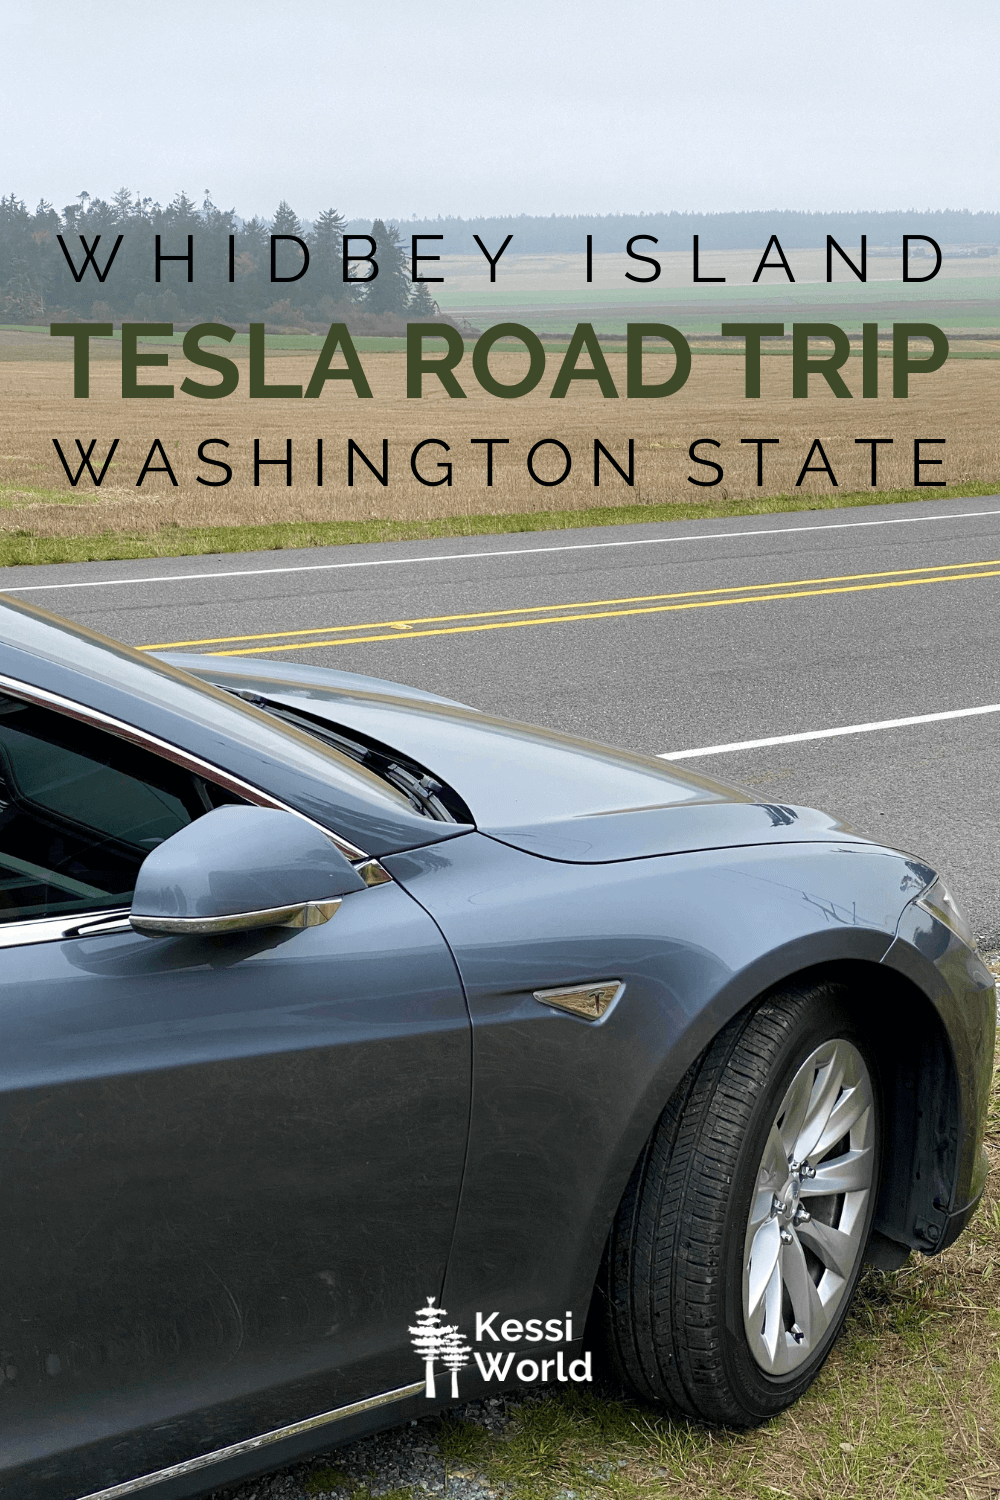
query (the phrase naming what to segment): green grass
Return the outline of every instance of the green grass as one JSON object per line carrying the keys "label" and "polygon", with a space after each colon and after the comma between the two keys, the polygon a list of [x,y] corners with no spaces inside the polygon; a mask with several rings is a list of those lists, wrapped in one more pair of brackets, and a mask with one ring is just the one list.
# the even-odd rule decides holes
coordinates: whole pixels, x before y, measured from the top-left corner
{"label": "green grass", "polygon": [[[252,526],[191,528],[168,527],[149,533],[104,533],[72,537],[37,537],[26,531],[0,534],[0,566],[190,556],[472,536],[502,535],[630,524],[645,524],[834,509],[909,502],[999,495],[1000,482],[950,486],[939,489],[839,492],[826,496],[782,495],[754,500],[737,500],[716,504],[678,503],[498,514],[471,514],[416,521],[291,522]],[[37,491],[38,499],[71,500],[63,491]]]}
{"label": "green grass", "polygon": [[[85,492],[25,484],[0,485],[0,509],[9,509],[34,504],[85,505],[94,501],[94,495]],[[114,463],[109,468],[115,468]]]}

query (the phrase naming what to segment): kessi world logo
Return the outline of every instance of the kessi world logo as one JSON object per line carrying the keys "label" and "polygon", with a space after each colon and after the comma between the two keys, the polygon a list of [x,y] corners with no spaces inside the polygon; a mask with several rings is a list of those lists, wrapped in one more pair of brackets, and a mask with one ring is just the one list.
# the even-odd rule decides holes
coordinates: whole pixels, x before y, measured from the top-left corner
{"label": "kessi world logo", "polygon": [[[458,1374],[474,1360],[484,1382],[506,1382],[513,1375],[522,1385],[592,1381],[592,1356],[589,1350],[567,1363],[565,1349],[559,1346],[573,1342],[572,1312],[566,1312],[564,1318],[519,1320],[511,1318],[500,1321],[499,1309],[488,1314],[476,1312],[474,1343],[484,1347],[474,1350],[457,1324],[447,1324],[447,1311],[436,1305],[435,1297],[428,1297],[426,1305],[416,1311],[416,1324],[408,1328],[415,1351],[425,1366],[425,1394],[429,1400],[437,1397],[435,1370],[439,1366],[450,1373],[450,1395],[454,1400],[459,1398]],[[519,1358],[521,1350],[493,1346],[525,1343],[550,1347],[532,1351],[528,1357]]]}

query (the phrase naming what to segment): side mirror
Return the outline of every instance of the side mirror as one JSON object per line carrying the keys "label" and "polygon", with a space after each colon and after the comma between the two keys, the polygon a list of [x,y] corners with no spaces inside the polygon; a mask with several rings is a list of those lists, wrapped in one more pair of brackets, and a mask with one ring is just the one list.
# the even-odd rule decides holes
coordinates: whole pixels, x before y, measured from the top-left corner
{"label": "side mirror", "polygon": [[242,806],[223,806],[205,814],[156,847],[140,865],[129,920],[135,931],[151,936],[224,934],[265,927],[307,927],[327,922],[340,906],[343,894],[366,889],[364,881],[334,844],[319,829],[290,812]]}

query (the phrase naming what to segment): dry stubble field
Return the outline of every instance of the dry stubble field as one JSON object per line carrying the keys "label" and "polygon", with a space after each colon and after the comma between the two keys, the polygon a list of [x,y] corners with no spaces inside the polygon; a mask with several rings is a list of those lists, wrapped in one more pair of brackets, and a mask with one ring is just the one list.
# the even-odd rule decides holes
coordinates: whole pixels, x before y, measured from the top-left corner
{"label": "dry stubble field", "polygon": [[[405,398],[405,355],[365,351],[361,356],[375,399],[360,401],[347,381],[328,382],[318,400],[249,400],[246,351],[228,351],[241,367],[240,387],[222,402],[201,400],[179,393],[184,375],[213,377],[186,364],[179,348],[171,348],[169,370],[142,370],[141,383],[174,382],[174,400],[122,400],[117,351],[105,346],[92,361],[90,399],[73,400],[69,342],[3,332],[0,336],[0,532],[43,538],[109,534],[154,535],[167,529],[311,522],[427,519],[652,504],[721,502],[793,494],[831,499],[836,493],[826,473],[810,474],[795,488],[813,438],[820,438],[843,493],[868,489],[870,451],[855,438],[893,438],[893,447],[880,449],[879,489],[913,486],[913,437],[946,439],[946,447],[925,447],[925,458],[944,457],[944,467],[923,469],[924,479],[945,478],[951,486],[1000,482],[1000,450],[996,419],[1000,397],[1000,360],[951,360],[937,373],[912,379],[910,399],[839,400],[814,376],[808,400],[791,399],[791,359],[780,354],[763,358],[761,399],[744,398],[742,356],[695,351],[691,377],[679,394],[660,400],[604,399],[594,381],[575,382],[563,401],[549,398],[562,353],[549,351],[546,373],[535,392],[513,401],[484,394],[473,378],[469,350],[458,372],[468,399],[452,400],[434,378],[419,401]],[[52,447],[55,436],[73,456],[78,436],[102,459],[113,437],[121,441],[100,491],[86,478],[73,490]],[[533,483],[525,464],[529,448],[554,437],[572,453],[572,472],[562,485]],[[314,354],[269,350],[267,380],[306,385],[313,368]],[[629,437],[636,443],[634,489],[604,463],[600,488],[593,485],[593,442],[596,437],[625,465]],[[354,488],[348,488],[346,454],[349,436],[379,465],[384,438],[389,444],[389,485],[384,488],[358,460]],[[427,437],[446,441],[452,452],[427,448],[419,461],[428,479],[441,476],[436,464],[446,457],[453,462],[453,483],[431,489],[410,473],[411,450]],[[687,457],[692,440],[713,437],[722,447],[699,450],[724,465],[725,479],[713,488],[697,488],[686,476],[713,477]],[[197,446],[205,438],[222,438],[231,446],[208,451],[230,461],[234,478],[222,489],[198,484],[196,476],[219,478],[222,472],[198,461]],[[253,439],[267,458],[281,457],[292,438],[294,482],[287,488],[283,470],[268,466],[254,485]],[[155,437],[162,441],[178,482],[152,471],[137,488],[139,473]],[[494,351],[490,364],[497,378],[511,383],[527,371],[526,355]],[[509,438],[495,453],[494,485],[487,488],[485,451],[470,438]],[[743,438],[778,438],[780,445],[764,448],[764,486],[756,486],[756,451]],[[542,479],[561,473],[562,455],[548,447],[535,460]],[[611,346],[606,356],[617,387],[625,389],[625,351]],[[647,380],[666,379],[673,358],[647,354]],[[844,371],[849,387],[860,390],[860,359],[853,357]],[[324,486],[316,484],[316,439],[324,442]],[[891,390],[891,364],[880,360],[882,391]]]}

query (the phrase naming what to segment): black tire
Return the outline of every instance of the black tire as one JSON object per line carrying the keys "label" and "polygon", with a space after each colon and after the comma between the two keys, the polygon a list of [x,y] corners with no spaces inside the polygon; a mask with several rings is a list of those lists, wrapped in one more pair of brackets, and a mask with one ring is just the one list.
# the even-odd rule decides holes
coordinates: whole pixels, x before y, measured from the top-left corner
{"label": "black tire", "polygon": [[[663,1404],[674,1414],[736,1428],[758,1425],[793,1403],[815,1378],[840,1330],[861,1271],[876,1201],[881,1161],[879,1091],[874,1059],[841,984],[826,984],[782,991],[734,1019],[691,1067],[658,1122],[633,1173],[609,1237],[594,1309],[602,1325],[604,1349],[618,1378],[638,1397]],[[830,1324],[806,1356],[796,1348],[789,1357],[805,1360],[788,1374],[770,1374],[754,1356],[745,1322],[744,1267],[751,1204],[760,1201],[762,1161],[791,1082],[819,1046],[842,1039],[856,1048],[869,1072],[872,1105],[870,1118],[872,1183],[865,1210],[858,1211],[852,1235],[861,1245]],[[787,1337],[801,1339],[797,1321]]]}

